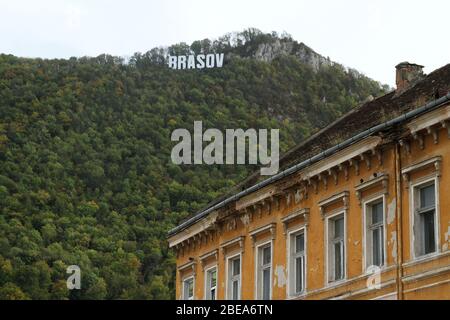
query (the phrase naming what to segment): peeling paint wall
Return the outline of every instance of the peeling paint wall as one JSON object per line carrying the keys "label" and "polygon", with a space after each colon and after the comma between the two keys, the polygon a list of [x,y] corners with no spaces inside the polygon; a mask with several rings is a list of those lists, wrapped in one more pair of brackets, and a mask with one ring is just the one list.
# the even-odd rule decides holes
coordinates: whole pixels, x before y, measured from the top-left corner
{"label": "peeling paint wall", "polygon": [[286,286],[286,281],[287,281],[285,272],[285,268],[284,265],[277,265],[275,269],[274,286],[277,286],[278,288],[282,288]]}
{"label": "peeling paint wall", "polygon": [[398,262],[397,257],[397,233],[398,232],[394,231],[392,232],[391,233],[391,238],[390,238],[392,250],[391,251],[391,256],[393,259],[395,264],[396,263]]}
{"label": "peeling paint wall", "polygon": [[396,214],[396,209],[397,203],[395,197],[388,206],[387,218],[387,222],[388,224],[392,224],[394,222]]}
{"label": "peeling paint wall", "polygon": [[449,225],[447,231],[444,235],[444,243],[442,247],[442,251],[446,251],[449,250],[450,244],[450,220],[448,224]]}

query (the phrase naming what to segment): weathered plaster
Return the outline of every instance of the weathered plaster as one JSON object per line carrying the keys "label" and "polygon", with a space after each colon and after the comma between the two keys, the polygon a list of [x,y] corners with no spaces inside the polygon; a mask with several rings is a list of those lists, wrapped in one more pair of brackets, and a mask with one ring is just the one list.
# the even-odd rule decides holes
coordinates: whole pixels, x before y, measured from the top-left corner
{"label": "weathered plaster", "polygon": [[448,223],[449,225],[447,231],[444,235],[445,239],[443,246],[442,251],[446,251],[449,250],[450,244],[450,222]]}
{"label": "weathered plaster", "polygon": [[391,255],[395,263],[397,263],[397,233],[398,232],[394,231],[392,232],[391,233],[391,239],[390,239],[392,244],[392,248]]}
{"label": "weathered plaster", "polygon": [[242,215],[240,219],[241,219],[242,223],[246,226],[249,225],[250,221],[250,217],[249,214],[246,214]]}
{"label": "weathered plaster", "polygon": [[387,222],[388,224],[392,224],[394,222],[396,211],[396,199],[394,198],[390,204],[388,206]]}
{"label": "weathered plaster", "polygon": [[274,285],[277,286],[279,287],[277,288],[281,288],[286,286],[286,280],[285,267],[282,265],[277,265],[275,269]]}

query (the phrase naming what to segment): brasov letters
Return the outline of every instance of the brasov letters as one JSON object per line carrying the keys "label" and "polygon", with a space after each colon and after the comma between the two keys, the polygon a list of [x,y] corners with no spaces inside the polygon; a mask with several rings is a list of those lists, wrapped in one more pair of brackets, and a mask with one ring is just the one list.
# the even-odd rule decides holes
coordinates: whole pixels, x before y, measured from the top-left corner
{"label": "brasov letters", "polygon": [[169,68],[177,70],[190,69],[218,68],[221,68],[223,65],[224,57],[224,53],[217,53],[213,54],[203,54],[183,56],[169,56],[168,60],[168,64]]}

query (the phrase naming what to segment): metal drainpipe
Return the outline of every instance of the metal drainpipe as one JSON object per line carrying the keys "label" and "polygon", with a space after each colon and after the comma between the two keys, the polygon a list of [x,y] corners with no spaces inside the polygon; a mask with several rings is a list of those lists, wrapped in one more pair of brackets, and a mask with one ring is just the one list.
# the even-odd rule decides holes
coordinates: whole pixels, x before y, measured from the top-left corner
{"label": "metal drainpipe", "polygon": [[403,285],[402,281],[403,273],[402,263],[403,265],[402,232],[402,190],[401,160],[400,145],[398,141],[396,141],[395,146],[395,163],[396,185],[395,196],[397,201],[397,205],[396,209],[397,213],[396,220],[396,227],[397,235],[396,239],[397,253],[397,275],[396,279],[397,289],[397,300],[403,300]]}

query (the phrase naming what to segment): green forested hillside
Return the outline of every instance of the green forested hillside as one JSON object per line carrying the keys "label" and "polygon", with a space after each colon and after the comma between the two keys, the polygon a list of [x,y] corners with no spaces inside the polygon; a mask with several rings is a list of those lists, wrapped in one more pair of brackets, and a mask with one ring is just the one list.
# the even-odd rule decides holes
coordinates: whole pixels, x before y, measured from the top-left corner
{"label": "green forested hillside", "polygon": [[[149,299],[174,298],[174,256],[167,247],[166,232],[182,219],[200,209],[246,176],[253,168],[225,166],[177,166],[170,163],[171,131],[177,128],[192,128],[194,120],[202,120],[205,128],[279,128],[282,152],[350,109],[370,95],[380,95],[386,88],[354,71],[350,71],[337,64],[326,65],[317,70],[292,54],[282,55],[266,62],[252,56],[259,45],[277,42],[300,45],[288,37],[248,30],[234,37],[226,36],[216,41],[202,40],[189,45],[180,44],[167,49],[172,53],[221,51],[226,53],[225,66],[220,69],[170,71],[164,63],[165,49],[155,49],[143,54],[135,54],[126,64],[121,58],[104,55],[94,58],[73,58],[66,60],[27,59],[0,54],[0,299]],[[80,265],[82,273],[82,290],[66,290],[66,267],[73,264]]]}

